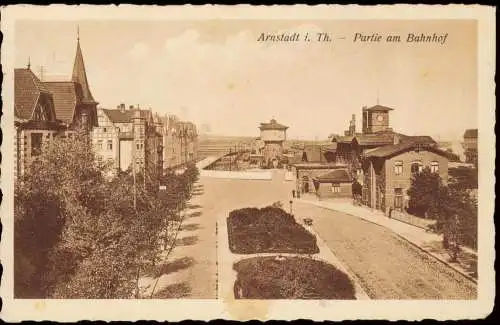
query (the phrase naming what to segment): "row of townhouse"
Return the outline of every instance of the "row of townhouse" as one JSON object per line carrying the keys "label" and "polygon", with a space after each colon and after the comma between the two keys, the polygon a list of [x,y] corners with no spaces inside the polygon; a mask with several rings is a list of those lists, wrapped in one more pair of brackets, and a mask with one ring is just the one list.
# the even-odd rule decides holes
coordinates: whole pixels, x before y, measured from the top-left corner
{"label": "row of townhouse", "polygon": [[115,109],[97,108],[98,103],[92,95],[87,78],[80,42],[78,37],[72,76],[70,81],[43,81],[32,71],[29,61],[26,68],[14,69],[14,121],[16,133],[14,140],[15,179],[23,175],[31,163],[41,152],[44,143],[55,138],[71,137],[77,132],[84,132],[92,142],[99,158],[113,161],[115,171],[135,170],[136,172],[161,173],[166,169],[180,166],[197,159],[198,141],[196,126],[190,122],[182,121],[174,116],[160,116],[151,110],[130,106],[127,110],[122,103]]}
{"label": "row of townhouse", "polygon": [[140,173],[145,170],[148,174],[155,173],[161,173],[165,170],[181,166],[188,162],[196,160],[197,156],[198,137],[196,127],[192,122],[181,121],[174,115],[161,116],[150,109],[141,109],[132,105],[128,107],[122,103],[115,109],[105,109],[101,108],[97,109],[98,127],[94,127],[92,131],[92,140],[96,151],[104,160],[112,160],[116,170],[126,171],[130,169]]}

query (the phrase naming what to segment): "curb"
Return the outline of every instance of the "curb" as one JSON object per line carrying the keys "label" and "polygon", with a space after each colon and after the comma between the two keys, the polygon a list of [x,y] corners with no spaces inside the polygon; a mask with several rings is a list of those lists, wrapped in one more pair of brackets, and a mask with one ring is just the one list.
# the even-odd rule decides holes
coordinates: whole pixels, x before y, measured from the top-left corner
{"label": "curb", "polygon": [[477,285],[478,284],[476,279],[465,273],[456,267],[447,262],[437,255],[425,249],[402,235],[398,233],[394,232],[398,237],[409,243],[413,246],[417,248],[421,251],[432,257],[448,267],[452,269],[470,281]]}
{"label": "curb", "polygon": [[[338,268],[343,272],[347,274],[347,275],[353,282],[355,290],[355,294],[356,300],[370,300],[372,299],[368,294],[361,284],[363,282],[355,274],[350,268],[340,261],[334,253],[328,246],[325,241],[321,238],[317,232],[315,231],[314,226],[308,226],[302,225],[305,229],[314,235],[318,241],[321,241],[324,246],[328,251],[331,255],[330,259],[326,256],[318,256],[318,258]],[[318,255],[322,253],[320,252]]]}
{"label": "curb", "polygon": [[[395,234],[400,238],[404,240],[420,250],[430,256],[437,260],[443,264],[457,272],[464,277],[470,281],[477,285],[477,280],[454,266],[450,264],[438,256],[430,252],[419,245],[390,228],[373,221],[360,217],[351,213],[346,212],[326,207],[322,205],[318,205],[311,201],[302,200],[302,202],[306,204],[310,204],[318,207],[343,213],[371,223],[389,230]],[[396,220],[400,222],[402,221]]]}

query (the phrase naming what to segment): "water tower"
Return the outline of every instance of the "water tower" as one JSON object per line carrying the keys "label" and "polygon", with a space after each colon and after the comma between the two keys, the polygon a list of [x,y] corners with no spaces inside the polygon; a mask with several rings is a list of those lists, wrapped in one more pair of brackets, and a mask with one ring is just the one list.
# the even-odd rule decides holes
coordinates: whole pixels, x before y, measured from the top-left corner
{"label": "water tower", "polygon": [[286,131],[289,127],[278,123],[274,118],[268,123],[261,123],[259,128],[260,130],[260,138],[264,143],[264,147],[262,151],[263,157],[263,162],[265,166],[277,168],[280,160],[283,154],[283,144],[286,139]]}

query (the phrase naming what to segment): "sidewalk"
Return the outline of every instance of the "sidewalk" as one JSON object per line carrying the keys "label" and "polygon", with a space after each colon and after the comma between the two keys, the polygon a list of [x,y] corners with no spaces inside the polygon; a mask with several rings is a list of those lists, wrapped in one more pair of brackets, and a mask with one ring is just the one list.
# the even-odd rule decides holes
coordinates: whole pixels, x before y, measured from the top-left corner
{"label": "sidewalk", "polygon": [[182,212],[182,220],[179,231],[174,239],[173,248],[170,252],[164,252],[163,259],[148,276],[143,276],[140,281],[141,297],[157,299],[177,299],[181,298],[204,299],[216,299],[216,251],[215,220],[204,214],[203,203],[203,185],[199,181],[195,186],[197,191],[202,193],[195,194]]}
{"label": "sidewalk", "polygon": [[344,199],[319,201],[314,197],[306,197],[294,200],[297,202],[305,203],[355,216],[384,227],[390,229],[401,237],[439,260],[457,271],[472,281],[477,283],[477,253],[466,247],[462,247],[457,262],[450,262],[450,256],[448,252],[441,247],[442,236],[425,230],[385,216],[382,211],[375,210],[362,206],[353,206],[351,199]]}

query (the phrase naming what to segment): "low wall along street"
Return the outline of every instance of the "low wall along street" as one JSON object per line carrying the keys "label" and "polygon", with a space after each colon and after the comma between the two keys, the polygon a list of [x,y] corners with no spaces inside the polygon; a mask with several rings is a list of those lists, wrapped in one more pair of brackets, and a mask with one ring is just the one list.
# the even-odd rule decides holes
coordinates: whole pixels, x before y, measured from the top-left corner
{"label": "low wall along street", "polygon": [[204,170],[200,170],[200,176],[217,178],[236,179],[259,180],[272,180],[272,171],[224,171]]}
{"label": "low wall along street", "polygon": [[205,177],[235,179],[260,180],[272,180],[272,171],[268,170],[257,170],[235,171],[229,171],[213,170],[205,169],[223,157],[212,156],[204,159],[197,163],[197,166],[200,170],[200,176]]}

